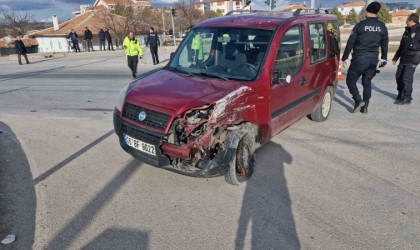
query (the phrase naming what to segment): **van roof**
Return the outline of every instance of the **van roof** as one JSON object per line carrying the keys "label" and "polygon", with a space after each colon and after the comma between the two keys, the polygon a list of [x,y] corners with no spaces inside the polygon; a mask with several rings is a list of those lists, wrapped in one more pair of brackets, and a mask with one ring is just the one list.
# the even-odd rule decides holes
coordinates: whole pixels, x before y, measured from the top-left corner
{"label": "van roof", "polygon": [[281,22],[291,19],[299,18],[312,19],[326,18],[329,20],[335,20],[336,16],[329,14],[303,14],[296,16],[293,15],[293,12],[268,12],[259,12],[250,14],[246,14],[232,15],[214,18],[203,21],[194,27],[202,28],[205,27],[228,27],[247,28],[272,29],[276,29]]}

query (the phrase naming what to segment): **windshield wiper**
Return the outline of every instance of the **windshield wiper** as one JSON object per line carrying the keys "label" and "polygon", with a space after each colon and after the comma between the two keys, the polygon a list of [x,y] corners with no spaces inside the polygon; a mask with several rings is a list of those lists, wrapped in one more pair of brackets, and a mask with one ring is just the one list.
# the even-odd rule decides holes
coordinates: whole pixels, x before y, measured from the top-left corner
{"label": "windshield wiper", "polygon": [[195,72],[192,74],[205,76],[212,77],[222,79],[226,81],[229,81],[229,78],[221,76],[216,74],[205,72],[201,72],[195,73]]}
{"label": "windshield wiper", "polygon": [[181,73],[186,74],[192,77],[194,76],[192,73],[187,71],[180,68],[170,67],[169,69],[177,71]]}

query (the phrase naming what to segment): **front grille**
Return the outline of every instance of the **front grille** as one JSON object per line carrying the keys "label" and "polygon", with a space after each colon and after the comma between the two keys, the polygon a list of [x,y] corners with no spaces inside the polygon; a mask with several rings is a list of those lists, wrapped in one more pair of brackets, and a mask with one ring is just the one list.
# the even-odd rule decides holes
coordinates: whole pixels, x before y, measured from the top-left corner
{"label": "front grille", "polygon": [[[161,113],[148,109],[130,104],[127,103],[124,109],[123,113],[123,117],[141,124],[154,128],[161,130],[165,130],[166,127],[170,119],[170,115],[165,114]],[[142,121],[139,120],[138,116],[141,111],[147,112],[146,113],[146,118]]]}
{"label": "front grille", "polygon": [[162,137],[162,135],[157,133],[152,132],[141,129],[122,123],[121,126],[122,131],[128,135],[142,141],[153,144],[159,145]]}

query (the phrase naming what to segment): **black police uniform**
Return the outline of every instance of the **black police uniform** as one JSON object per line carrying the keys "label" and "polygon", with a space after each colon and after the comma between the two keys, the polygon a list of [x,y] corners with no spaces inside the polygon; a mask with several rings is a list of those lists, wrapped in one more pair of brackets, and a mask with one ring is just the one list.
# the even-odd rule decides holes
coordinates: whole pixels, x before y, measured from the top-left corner
{"label": "black police uniform", "polygon": [[[361,102],[361,98],[356,84],[358,79],[362,74],[363,96],[363,101],[365,102],[366,108],[371,96],[371,80],[375,75],[378,62],[379,50],[378,48],[381,47],[381,59],[387,61],[388,45],[388,31],[384,23],[373,17],[367,17],[366,19],[356,24],[351,33],[342,57],[342,61],[346,61],[352,49],[353,51],[350,68],[348,69],[346,82],[350,92],[352,94],[356,104]],[[355,104],[355,109],[358,107]]]}
{"label": "black police uniform", "polygon": [[413,85],[413,76],[417,66],[420,62],[420,24],[418,23],[412,27],[407,27],[403,35],[399,48],[394,56],[393,61],[400,59],[400,63],[397,70],[396,75],[397,86],[398,94],[397,101],[405,101],[409,103],[412,99]]}
{"label": "black police uniform", "polygon": [[152,32],[148,35],[146,43],[147,46],[150,46],[150,51],[152,55],[153,63],[155,64],[159,64],[158,53],[158,46],[160,46],[160,43],[158,35],[154,32]]}

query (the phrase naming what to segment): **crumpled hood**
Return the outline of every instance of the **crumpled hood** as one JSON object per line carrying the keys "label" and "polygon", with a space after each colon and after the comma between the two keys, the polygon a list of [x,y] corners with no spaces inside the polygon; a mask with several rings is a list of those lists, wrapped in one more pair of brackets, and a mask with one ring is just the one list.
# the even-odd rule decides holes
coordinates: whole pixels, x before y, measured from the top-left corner
{"label": "crumpled hood", "polygon": [[240,86],[239,82],[233,81],[227,81],[205,77],[195,76],[193,77],[179,73],[163,69],[162,69],[136,81],[135,85],[131,91],[127,94],[126,100],[132,100],[149,104],[173,110],[177,115],[191,108],[207,104],[216,101]]}

